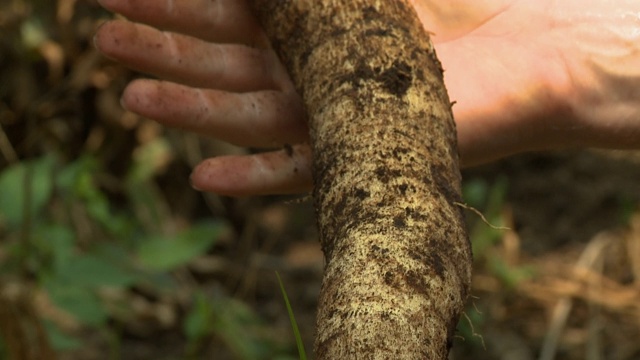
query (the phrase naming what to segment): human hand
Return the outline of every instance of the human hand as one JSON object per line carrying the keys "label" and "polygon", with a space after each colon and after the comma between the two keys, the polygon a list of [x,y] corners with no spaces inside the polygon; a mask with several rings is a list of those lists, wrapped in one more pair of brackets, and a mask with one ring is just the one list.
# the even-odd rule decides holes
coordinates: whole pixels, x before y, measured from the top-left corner
{"label": "human hand", "polygon": [[[463,165],[472,165],[522,151],[573,146],[639,147],[640,130],[637,87],[640,55],[624,54],[624,50],[638,49],[628,42],[640,29],[637,17],[620,22],[620,14],[640,6],[631,0],[613,8],[604,0],[554,2],[550,1],[476,0],[427,1],[413,0],[413,4],[427,29],[435,34],[432,38],[445,71],[445,82],[452,100],[457,102],[453,109],[458,131],[458,142]],[[106,55],[132,68],[152,74],[168,81],[140,80],[132,82],[122,95],[125,108],[168,125],[206,134],[241,145],[272,147],[295,144],[293,152],[281,150],[245,156],[223,156],[206,160],[194,169],[191,181],[197,189],[229,195],[247,195],[300,192],[311,188],[310,153],[301,101],[284,70],[244,1],[234,0],[205,1],[101,0],[102,5],[137,22],[113,21],[101,27],[96,36],[96,46]],[[626,60],[624,77],[609,76],[620,57]],[[597,31],[610,30],[605,36]]]}
{"label": "human hand", "polygon": [[436,34],[431,37],[445,71],[444,78],[451,99],[457,102],[453,109],[458,131],[458,141],[463,165],[474,165],[519,152],[576,147],[596,147],[625,149],[640,148],[640,0],[626,0],[613,2],[605,0],[535,0],[525,1],[503,0],[411,0],[427,30]]}
{"label": "human hand", "polygon": [[[132,21],[115,20],[103,24],[97,32],[94,41],[98,49],[105,55],[120,62],[133,69],[153,75],[163,80],[142,79],[131,82],[122,95],[121,103],[127,109],[165,125],[215,137],[242,146],[273,148],[306,142],[308,135],[302,104],[285,70],[273,51],[269,49],[268,41],[244,1],[238,0],[179,0],[167,1],[145,0],[100,0],[101,4],[108,9],[122,14]],[[207,160],[194,169],[191,183],[198,189],[229,195],[244,195],[303,192],[310,187],[310,151],[307,145],[295,145],[291,157],[280,151],[244,156],[222,156]]]}

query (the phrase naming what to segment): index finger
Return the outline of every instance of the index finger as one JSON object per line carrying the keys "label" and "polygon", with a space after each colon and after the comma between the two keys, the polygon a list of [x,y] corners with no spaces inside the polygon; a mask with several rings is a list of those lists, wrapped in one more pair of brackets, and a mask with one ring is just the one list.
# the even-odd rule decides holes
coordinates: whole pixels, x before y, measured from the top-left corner
{"label": "index finger", "polygon": [[162,29],[196,37],[210,42],[227,43],[238,43],[258,47],[266,47],[268,42],[245,0],[163,0],[97,0],[101,5],[111,11],[119,13],[132,21],[139,22]]}

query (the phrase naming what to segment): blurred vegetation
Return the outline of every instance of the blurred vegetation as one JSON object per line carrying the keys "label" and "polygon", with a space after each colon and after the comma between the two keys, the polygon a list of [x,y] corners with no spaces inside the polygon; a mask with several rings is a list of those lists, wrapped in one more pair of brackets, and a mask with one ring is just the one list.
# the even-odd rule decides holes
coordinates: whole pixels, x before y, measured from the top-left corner
{"label": "blurred vegetation", "polygon": [[92,46],[92,37],[99,23],[113,16],[100,8],[95,1],[57,0],[11,0],[0,3],[0,196],[0,299],[1,357],[10,359],[89,358],[135,358],[121,347],[124,337],[146,337],[172,329],[177,342],[169,353],[160,354],[169,358],[198,358],[212,352],[211,345],[227,349],[222,352],[239,359],[271,359],[294,352],[293,340],[274,337],[264,320],[252,308],[230,296],[219,281],[212,280],[204,287],[189,269],[188,263],[224,246],[235,231],[228,217],[212,214],[211,206],[188,187],[189,161],[180,155],[180,142],[153,123],[123,111],[118,100],[123,87],[135,74],[101,57]]}

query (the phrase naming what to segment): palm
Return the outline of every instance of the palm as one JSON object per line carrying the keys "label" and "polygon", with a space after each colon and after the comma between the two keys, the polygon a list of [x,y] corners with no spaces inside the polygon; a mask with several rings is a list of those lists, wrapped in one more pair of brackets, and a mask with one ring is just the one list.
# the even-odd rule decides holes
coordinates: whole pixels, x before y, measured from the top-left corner
{"label": "palm", "polygon": [[[511,153],[543,146],[536,143],[536,129],[544,129],[540,121],[545,119],[551,121],[550,115],[557,111],[557,98],[551,92],[559,91],[567,77],[559,49],[552,46],[553,31],[545,21],[549,1],[530,1],[498,0],[470,3],[469,1],[457,0],[442,2],[442,6],[432,5],[433,1],[415,0],[415,6],[428,31],[432,32],[436,50],[445,70],[445,83],[451,99],[457,103],[453,108],[457,125],[460,149],[463,161],[467,165],[485,161]],[[456,20],[448,22],[437,21],[444,16]],[[547,136],[545,146],[551,140]]]}

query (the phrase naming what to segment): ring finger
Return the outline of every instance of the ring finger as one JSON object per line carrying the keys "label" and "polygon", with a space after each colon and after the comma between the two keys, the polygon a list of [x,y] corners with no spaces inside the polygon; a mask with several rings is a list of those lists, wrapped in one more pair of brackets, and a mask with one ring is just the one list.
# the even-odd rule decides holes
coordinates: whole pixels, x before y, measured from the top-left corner
{"label": "ring finger", "polygon": [[94,41],[97,47],[103,54],[136,70],[144,72],[172,81],[191,86],[213,88],[229,91],[254,91],[266,89],[289,90],[291,86],[288,76],[272,50],[250,48],[244,45],[218,44],[209,43],[192,37],[158,30],[148,26],[124,21],[112,21],[104,24],[98,29]]}

